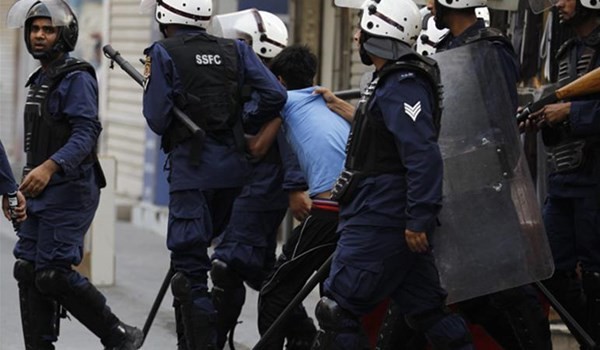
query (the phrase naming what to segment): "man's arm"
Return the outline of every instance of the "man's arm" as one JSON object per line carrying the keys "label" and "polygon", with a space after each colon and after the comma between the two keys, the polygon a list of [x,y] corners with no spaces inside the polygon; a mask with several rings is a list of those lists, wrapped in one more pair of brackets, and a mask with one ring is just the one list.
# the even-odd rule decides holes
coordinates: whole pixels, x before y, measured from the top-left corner
{"label": "man's arm", "polygon": [[259,159],[265,156],[271,146],[277,137],[278,132],[282,122],[281,118],[277,117],[264,125],[256,135],[252,135],[247,137],[247,143],[248,149],[251,155],[255,158]]}
{"label": "man's arm", "polygon": [[353,105],[342,99],[333,94],[330,89],[323,87],[319,87],[313,91],[316,94],[321,94],[326,103],[328,108],[342,117],[351,124],[354,118],[355,108]]}

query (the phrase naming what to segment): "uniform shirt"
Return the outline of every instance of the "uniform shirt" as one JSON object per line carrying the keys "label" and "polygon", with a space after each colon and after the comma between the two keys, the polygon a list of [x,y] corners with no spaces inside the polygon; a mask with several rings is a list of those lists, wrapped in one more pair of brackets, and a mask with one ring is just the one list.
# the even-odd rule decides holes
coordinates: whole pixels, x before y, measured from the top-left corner
{"label": "uniform shirt", "polygon": [[[441,206],[442,196],[443,162],[436,139],[436,129],[433,123],[432,108],[434,97],[430,84],[424,79],[413,73],[399,70],[391,73],[375,89],[374,96],[368,107],[371,118],[382,119],[387,129],[393,134],[400,159],[407,171],[402,174],[381,174],[364,178],[360,181],[355,194],[350,202],[340,206],[340,230],[347,226],[371,226],[407,228],[419,232],[428,231],[432,229]],[[414,106],[419,102],[421,107],[420,112],[412,116],[407,113],[405,105]]]}
{"label": "uniform shirt", "polygon": [[17,190],[17,184],[14,178],[4,147],[0,140],[0,196],[9,193],[13,192]]}
{"label": "uniform shirt", "polygon": [[[197,167],[190,163],[189,157],[191,142],[187,141],[174,148],[170,154],[170,173],[168,177],[171,191],[191,189],[206,189],[236,187],[241,186],[248,175],[249,168],[244,156],[236,151],[233,137],[218,140],[208,135],[200,157],[200,163]],[[174,97],[183,93],[183,86],[174,63],[162,44],[154,43],[143,52],[151,59],[151,72],[145,88],[143,103],[143,112],[150,128],[159,135],[164,135],[172,120],[171,111],[174,105]],[[286,98],[285,89],[259,59],[249,46],[241,41],[236,41],[238,52],[239,86],[248,85],[261,97],[251,108],[244,107],[245,118],[253,120],[256,124],[261,124],[275,117],[285,102]],[[177,31],[176,35],[191,35],[200,33],[201,28],[185,28]]]}
{"label": "uniform shirt", "polygon": [[331,190],[342,169],[345,158],[345,147],[350,129],[350,124],[340,116],[329,109],[321,95],[312,93],[318,87],[310,87],[304,89],[288,91],[288,100],[281,113],[285,134],[307,180],[309,189],[309,195],[313,197],[318,194]]}
{"label": "uniform shirt", "polygon": [[[53,154],[50,158],[59,165],[62,171],[56,172],[52,177],[50,185],[79,176],[93,167],[93,162],[82,163],[90,154],[96,151],[97,140],[102,129],[101,125],[98,119],[98,88],[96,78],[87,72],[81,71],[74,71],[66,75],[47,98],[47,108],[51,118],[67,118],[72,128],[71,135],[66,144]],[[40,84],[45,78],[45,72],[41,71],[34,83]]]}

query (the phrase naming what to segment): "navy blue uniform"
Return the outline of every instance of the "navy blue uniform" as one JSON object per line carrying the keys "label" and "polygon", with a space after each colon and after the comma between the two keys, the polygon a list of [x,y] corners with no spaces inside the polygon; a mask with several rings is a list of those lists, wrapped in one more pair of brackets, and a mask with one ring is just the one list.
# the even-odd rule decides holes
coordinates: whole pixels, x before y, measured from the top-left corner
{"label": "navy blue uniform", "polygon": [[17,187],[17,184],[14,178],[4,147],[0,140],[0,195],[10,193],[16,191]]}
{"label": "navy blue uniform", "polygon": [[460,341],[467,333],[464,321],[455,315],[447,315],[442,311],[445,303],[446,292],[440,285],[437,269],[431,249],[423,253],[412,252],[407,245],[404,233],[405,229],[432,234],[441,205],[442,193],[443,163],[437,142],[437,129],[434,122],[435,93],[429,81],[407,69],[397,69],[380,80],[367,107],[367,114],[373,125],[380,125],[390,137],[399,157],[394,163],[402,165],[401,171],[368,174],[360,180],[351,199],[340,206],[339,239],[330,273],[324,285],[324,293],[341,307],[344,320],[340,325],[327,325],[327,312],[319,310],[336,309],[322,300],[316,311],[321,327],[337,328],[339,333],[335,339],[336,349],[362,349],[357,318],[368,313],[384,300],[391,296],[403,314],[416,320],[425,313],[440,315],[431,323],[417,321],[411,326],[425,331],[433,339],[446,337]]}
{"label": "navy blue uniform", "polygon": [[[555,272],[552,278],[544,282],[557,298],[589,333],[596,341],[600,341],[600,96],[595,94],[579,98],[572,99],[568,118],[564,122],[542,128],[542,138],[547,148],[549,171],[547,186],[547,195],[543,210],[544,222],[555,264]],[[558,84],[563,86],[572,80],[600,66],[598,38],[600,27],[596,27],[586,38],[574,38],[566,42],[557,55],[559,69]],[[581,264],[581,280],[576,272],[577,264]]]}
{"label": "navy blue uniform", "polygon": [[[189,279],[194,308],[205,314],[214,314],[214,307],[207,292],[207,272],[211,269],[211,265],[207,250],[213,237],[224,230],[229,219],[234,200],[240,192],[245,180],[251,172],[245,157],[236,147],[235,138],[231,135],[215,135],[209,131],[196,165],[190,161],[190,152],[193,145],[190,140],[184,141],[170,152],[168,161],[169,171],[168,175],[170,194],[167,245],[172,253],[171,258],[173,269],[182,273]],[[159,135],[164,135],[173,121],[171,112],[176,96],[186,94],[183,90],[182,79],[172,59],[164,46],[155,43],[145,51],[151,61],[151,72],[147,81],[144,97],[144,115],[151,129]],[[260,97],[252,109],[244,108],[245,117],[260,125],[274,117],[285,102],[286,98],[285,90],[272,74],[267,70],[249,46],[236,40],[239,86],[249,85]],[[178,30],[176,37],[203,33],[203,29],[193,27]]]}
{"label": "navy blue uniform", "polygon": [[[100,191],[93,162],[83,162],[95,149],[98,137],[102,129],[98,117],[98,94],[96,78],[86,72],[77,71],[68,74],[48,97],[47,108],[53,118],[67,118],[72,128],[71,136],[66,144],[50,157],[62,170],[54,174],[44,191],[34,198],[28,198],[28,218],[22,225],[18,235],[19,239],[14,249],[14,254],[16,258],[35,262],[37,270],[53,267],[69,271],[73,284],[86,283],[84,277],[71,270],[71,265],[78,265],[82,259],[84,236],[91,223],[98,205]],[[41,71],[36,80],[38,84],[45,79],[45,72]]]}

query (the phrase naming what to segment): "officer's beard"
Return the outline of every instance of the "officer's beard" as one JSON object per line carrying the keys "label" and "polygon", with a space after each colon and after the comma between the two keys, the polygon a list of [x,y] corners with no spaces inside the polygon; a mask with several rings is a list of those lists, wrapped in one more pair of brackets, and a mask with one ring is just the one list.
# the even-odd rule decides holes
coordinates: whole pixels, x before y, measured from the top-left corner
{"label": "officer's beard", "polygon": [[32,55],[34,59],[38,60],[43,63],[49,63],[54,61],[60,57],[63,53],[62,45],[55,44],[51,49],[43,51],[38,51],[30,50]]}

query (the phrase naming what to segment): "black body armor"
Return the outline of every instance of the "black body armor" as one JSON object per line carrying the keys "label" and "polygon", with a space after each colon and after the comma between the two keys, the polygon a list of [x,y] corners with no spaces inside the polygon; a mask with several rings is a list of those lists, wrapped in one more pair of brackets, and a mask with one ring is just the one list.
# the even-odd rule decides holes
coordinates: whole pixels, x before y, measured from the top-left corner
{"label": "black body armor", "polygon": [[[32,169],[40,165],[67,143],[72,131],[68,119],[62,116],[50,116],[47,107],[48,97],[68,73],[76,71],[86,71],[95,77],[95,71],[89,63],[73,58],[68,58],[48,67],[45,79],[37,85],[35,81],[41,72],[41,68],[32,74],[27,83],[29,89],[24,112],[24,117],[25,140],[24,149],[27,155],[26,166],[24,170],[24,176]],[[90,162],[97,161],[96,153],[92,152],[83,162]]]}
{"label": "black body armor", "polygon": [[[182,82],[185,95],[176,96],[175,104],[185,112],[199,127],[219,140],[219,135],[234,135],[237,143],[239,136],[236,132],[241,126],[241,113],[242,99],[238,79],[238,57],[236,44],[234,40],[219,38],[203,33],[193,35],[172,37],[159,42],[168,52],[175,64]],[[162,147],[167,152],[192,136],[185,126],[174,118],[171,126],[162,139]]]}
{"label": "black body armor", "polygon": [[431,84],[435,99],[433,112],[434,124],[439,134],[442,108],[442,95],[439,69],[436,62],[431,59],[413,54],[408,54],[398,60],[387,65],[378,73],[378,77],[373,80],[363,93],[357,106],[351,130],[346,148],[346,157],[345,168],[336,182],[332,191],[332,199],[342,203],[349,201],[360,178],[377,174],[390,173],[401,173],[405,171],[395,144],[394,136],[386,127],[382,119],[373,116],[368,109],[378,84],[392,73],[399,70],[412,72],[425,78]]}

